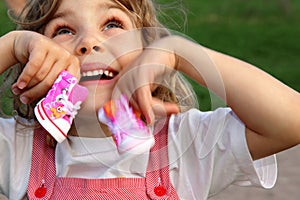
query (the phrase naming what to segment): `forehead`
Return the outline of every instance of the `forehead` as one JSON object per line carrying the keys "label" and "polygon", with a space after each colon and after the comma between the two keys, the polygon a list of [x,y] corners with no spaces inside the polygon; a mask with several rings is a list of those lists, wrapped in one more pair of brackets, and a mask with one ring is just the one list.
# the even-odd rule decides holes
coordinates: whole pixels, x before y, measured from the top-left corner
{"label": "forehead", "polygon": [[57,12],[61,12],[65,10],[71,10],[83,13],[84,12],[90,10],[88,11],[94,10],[114,8],[118,8],[124,10],[124,7],[120,6],[121,5],[115,2],[117,1],[109,0],[84,0],[86,1],[80,0],[62,0],[62,1],[57,11]]}
{"label": "forehead", "polygon": [[[114,0],[85,0],[87,1],[79,0],[62,0],[60,5],[52,18],[52,20],[58,18],[69,18],[73,19],[78,18],[82,19],[86,17],[89,18],[105,18],[106,16],[118,14],[120,18],[121,19],[126,20],[130,20],[133,24],[137,25],[137,19],[135,13],[132,12],[127,9],[121,2]],[[80,21],[83,22],[85,21]]]}

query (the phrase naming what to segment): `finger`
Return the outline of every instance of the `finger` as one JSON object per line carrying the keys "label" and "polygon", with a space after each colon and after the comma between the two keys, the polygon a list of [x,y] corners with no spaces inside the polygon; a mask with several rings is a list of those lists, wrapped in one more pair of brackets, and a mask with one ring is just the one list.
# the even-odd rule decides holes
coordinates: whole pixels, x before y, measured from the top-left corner
{"label": "finger", "polygon": [[154,98],[153,99],[152,108],[155,115],[156,116],[163,117],[170,116],[172,114],[176,114],[180,112],[180,108],[179,108],[178,104],[169,102],[164,102],[158,99]]}
{"label": "finger", "polygon": [[44,80],[37,84],[33,87],[21,92],[20,98],[21,102],[25,104],[28,104],[39,98],[44,97],[51,87],[55,80],[55,78],[51,78],[56,76],[54,76],[47,76]]}
{"label": "finger", "polygon": [[42,51],[37,52],[33,51],[30,55],[29,59],[22,72],[19,77],[17,81],[17,85],[19,89],[24,89],[40,69],[45,59],[47,53],[46,53],[41,50]]}
{"label": "finger", "polygon": [[137,103],[139,107],[139,109],[144,117],[145,117],[147,124],[153,124],[155,120],[155,116],[153,111],[152,108],[152,103],[151,105],[152,99],[151,91],[149,87],[150,86],[144,86],[144,87],[137,89],[136,94]]}
{"label": "finger", "polygon": [[74,56],[69,53],[70,52],[65,51],[63,52],[61,52],[61,54],[53,65],[49,73],[51,75],[49,76],[54,75],[54,77],[57,77],[61,71],[65,70],[68,71],[68,72],[79,80],[80,78],[80,63],[78,59]]}
{"label": "finger", "polygon": [[132,94],[130,98],[127,99],[129,99],[129,103],[132,108],[136,111],[139,111],[140,113],[140,108],[136,100],[134,99],[136,99],[136,95],[133,94],[133,96]]}
{"label": "finger", "polygon": [[[70,62],[67,66],[65,63],[66,62],[62,60],[58,60],[53,66],[45,78],[35,85],[22,93],[20,97],[22,102],[26,104],[30,103],[33,101],[46,95],[46,94],[52,86],[55,81],[61,72],[61,71],[69,69],[73,74],[80,74],[80,70],[78,66],[75,65],[79,65],[79,62],[77,61]],[[81,75],[76,75],[79,76]]]}
{"label": "finger", "polygon": [[51,70],[44,79],[40,82],[36,84],[32,87],[22,92],[21,96],[20,94],[20,99],[24,104],[28,104],[34,101],[35,100],[45,96],[46,94],[52,86],[61,71],[62,70]]}
{"label": "finger", "polygon": [[79,81],[81,77],[80,70],[80,62],[78,58],[74,56],[72,56],[71,58],[70,56],[70,61],[69,65],[66,66],[65,70],[67,71],[75,77],[76,77],[78,81]]}
{"label": "finger", "polygon": [[29,88],[33,87],[34,86],[44,80],[48,75],[50,71],[53,67],[53,65],[55,62],[56,61],[52,58],[47,58],[42,64],[40,67],[40,68],[28,83],[27,86]]}
{"label": "finger", "polygon": [[46,87],[41,83],[37,85],[36,86],[21,93],[20,97],[20,101],[24,104],[29,104],[35,100],[40,98],[44,96],[45,96],[46,93],[44,89]]}
{"label": "finger", "polygon": [[75,59],[75,61],[72,61],[70,57],[70,59],[60,59],[55,62],[51,59],[47,59],[43,64],[40,71],[38,71],[33,79],[28,83],[27,87],[29,88],[33,87],[39,83],[43,82],[46,84],[45,87],[46,89],[53,84],[56,79],[61,71],[66,70],[70,72],[73,75],[79,80],[80,74],[80,70],[79,63],[80,62]]}
{"label": "finger", "polygon": [[17,83],[14,83],[11,88],[12,93],[16,95],[18,95],[22,93],[22,90],[18,88]]}

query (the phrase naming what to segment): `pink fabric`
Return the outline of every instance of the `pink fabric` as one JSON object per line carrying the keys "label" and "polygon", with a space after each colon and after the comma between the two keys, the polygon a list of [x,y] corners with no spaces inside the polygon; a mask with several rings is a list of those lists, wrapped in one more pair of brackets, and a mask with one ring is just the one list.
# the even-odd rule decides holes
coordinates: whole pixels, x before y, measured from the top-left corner
{"label": "pink fabric", "polygon": [[[100,199],[165,199],[179,199],[176,192],[169,179],[168,152],[167,143],[168,127],[168,123],[158,124],[158,127],[162,127],[162,129],[155,133],[155,144],[151,151],[146,176],[146,178],[122,178],[100,179],[61,178],[56,176],[54,149],[47,146],[46,141],[46,131],[41,128],[36,130],[34,136],[32,160],[32,163],[28,188],[28,195],[29,199],[61,199],[65,200],[72,199],[91,199],[95,200]],[[36,197],[36,190],[40,188],[46,189],[46,193],[40,198]]]}

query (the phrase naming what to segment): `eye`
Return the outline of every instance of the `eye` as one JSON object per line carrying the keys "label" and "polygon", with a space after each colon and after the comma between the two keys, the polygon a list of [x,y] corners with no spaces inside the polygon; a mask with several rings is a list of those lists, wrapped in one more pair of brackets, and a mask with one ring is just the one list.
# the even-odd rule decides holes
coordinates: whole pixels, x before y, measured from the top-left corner
{"label": "eye", "polygon": [[61,26],[57,26],[54,30],[55,30],[53,34],[52,33],[52,37],[54,37],[60,35],[73,35],[74,33],[74,31],[69,27],[65,25]]}
{"label": "eye", "polygon": [[63,110],[61,106],[58,106],[57,109],[58,112],[62,112]]}
{"label": "eye", "polygon": [[122,30],[123,26],[122,23],[118,20],[114,19],[113,20],[109,20],[106,24],[105,22],[105,25],[103,29],[104,31],[107,30],[115,28],[121,28]]}

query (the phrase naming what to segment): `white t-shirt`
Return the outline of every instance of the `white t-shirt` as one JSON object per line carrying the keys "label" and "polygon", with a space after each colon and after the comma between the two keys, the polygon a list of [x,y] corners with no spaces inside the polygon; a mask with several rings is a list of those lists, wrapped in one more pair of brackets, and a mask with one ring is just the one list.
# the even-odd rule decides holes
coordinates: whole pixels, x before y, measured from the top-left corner
{"label": "white t-shirt", "polygon": [[[220,192],[231,184],[235,184],[243,186],[258,186],[266,188],[270,188],[274,186],[277,176],[277,170],[276,157],[272,156],[253,162],[247,146],[245,134],[245,127],[229,108],[221,108],[211,112],[204,112],[194,109],[187,112],[172,116],[169,121],[168,146],[170,170],[170,178],[180,198],[189,200],[194,199],[199,200],[206,199]],[[57,176],[85,178],[139,177],[144,177],[147,166],[148,153],[140,155],[126,154],[119,155],[111,138],[85,138],[72,137],[56,146],[56,160]],[[27,186],[30,172],[33,130],[16,124],[13,119],[0,119],[0,192],[10,199],[23,199],[26,195]]]}

